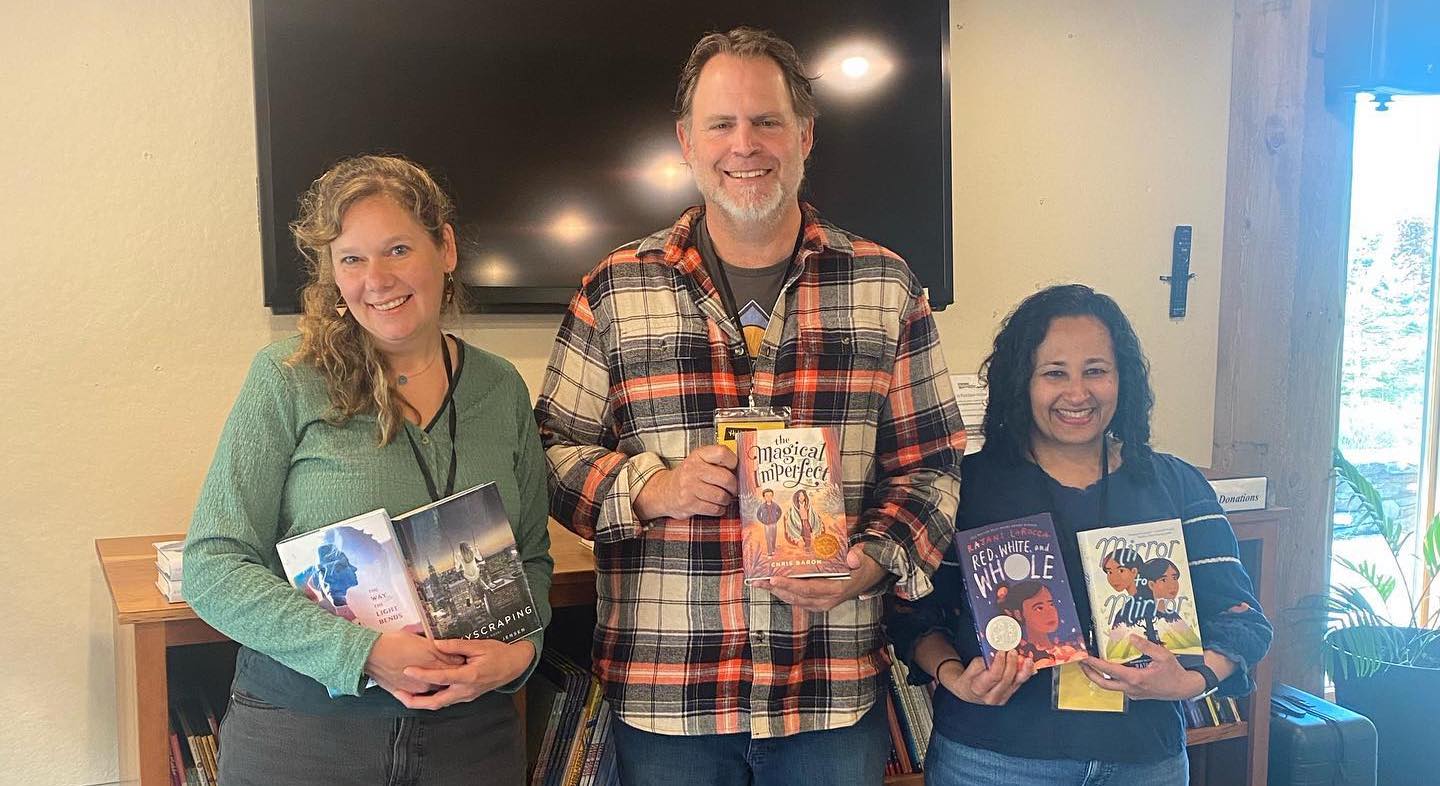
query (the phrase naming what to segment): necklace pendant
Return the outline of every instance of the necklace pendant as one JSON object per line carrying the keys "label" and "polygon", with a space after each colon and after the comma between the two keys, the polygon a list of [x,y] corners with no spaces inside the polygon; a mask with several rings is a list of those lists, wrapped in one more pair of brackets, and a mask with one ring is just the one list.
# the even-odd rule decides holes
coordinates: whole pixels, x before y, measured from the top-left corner
{"label": "necklace pendant", "polygon": [[409,380],[407,376],[402,374],[398,376],[397,381],[397,385],[401,386],[406,385]]}

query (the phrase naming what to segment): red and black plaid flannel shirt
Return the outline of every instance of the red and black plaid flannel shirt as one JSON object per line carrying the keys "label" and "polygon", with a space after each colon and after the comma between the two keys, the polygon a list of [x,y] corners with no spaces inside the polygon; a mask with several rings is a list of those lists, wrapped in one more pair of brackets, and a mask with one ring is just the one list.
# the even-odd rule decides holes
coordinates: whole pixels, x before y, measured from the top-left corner
{"label": "red and black plaid flannel shirt", "polygon": [[742,336],[711,282],[690,233],[701,208],[691,208],[672,227],[612,252],[582,283],[560,328],[535,412],[550,470],[553,517],[596,544],[598,610],[594,645],[595,669],[617,714],[636,729],[690,735],[745,732],[760,739],[852,725],[883,695],[882,597],[852,600],[822,615],[798,610],[743,582],[740,521],[734,508],[724,517],[640,522],[630,500],[650,476],[714,440],[713,412],[746,404],[752,389],[757,406],[790,406],[793,426],[835,426],[839,431],[851,538],[895,576],[894,592],[909,599],[923,596],[953,532],[965,438],[930,309],[918,282],[897,254],[825,223],[805,204],[801,242],[749,377]]}

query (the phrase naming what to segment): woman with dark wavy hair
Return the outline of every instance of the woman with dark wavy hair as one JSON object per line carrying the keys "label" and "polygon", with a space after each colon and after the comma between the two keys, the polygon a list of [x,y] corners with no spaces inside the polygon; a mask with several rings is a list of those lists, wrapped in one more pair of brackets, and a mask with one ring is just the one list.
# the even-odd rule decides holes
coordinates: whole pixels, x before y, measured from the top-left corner
{"label": "woman with dark wavy hair", "polygon": [[[1268,648],[1272,633],[1239,560],[1236,539],[1208,483],[1194,466],[1150,448],[1150,418],[1153,403],[1148,366],[1129,320],[1112,299],[1083,285],[1050,287],[1026,299],[1006,318],[982,367],[989,384],[982,450],[963,461],[958,531],[1045,513],[1052,515],[1080,617],[1091,619],[1076,533],[1097,528],[1172,519],[1181,519],[1205,649],[1203,663],[1185,667],[1164,647],[1137,637],[1136,646],[1152,660],[1145,669],[1090,658],[1050,669],[1037,678],[1035,662],[1015,652],[1000,653],[988,668],[981,655],[958,561],[953,549],[934,576],[934,593],[917,601],[898,601],[889,628],[899,656],[910,663],[913,681],[936,680],[934,729],[924,765],[927,784],[1042,786],[1103,782],[1182,786],[1189,778],[1180,701],[1215,690],[1241,696],[1252,688],[1250,673]],[[1052,705],[1052,682],[1063,669],[1069,674],[1131,699],[1124,713],[1061,711]],[[1132,581],[1140,559],[1113,560],[1125,572],[1106,579],[1123,586]]]}

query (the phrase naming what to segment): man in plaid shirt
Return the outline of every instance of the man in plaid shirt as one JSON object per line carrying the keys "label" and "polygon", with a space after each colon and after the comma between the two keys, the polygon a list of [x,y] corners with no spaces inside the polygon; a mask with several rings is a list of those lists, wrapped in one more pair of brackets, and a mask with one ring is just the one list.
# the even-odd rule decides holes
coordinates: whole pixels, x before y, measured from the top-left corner
{"label": "man in plaid shirt", "polygon": [[[682,72],[677,99],[677,137],[705,201],[670,227],[612,252],[585,278],[560,328],[536,411],[550,469],[553,517],[596,544],[598,606],[593,665],[618,718],[613,737],[625,784],[879,783],[888,757],[882,594],[920,598],[953,535],[964,435],[928,302],[903,260],[883,247],[828,225],[797,195],[817,116],[811,87],[792,46],[767,32],[741,28],[701,39]],[[837,428],[851,536],[849,580],[779,578],[747,586],[744,580],[734,452],[714,443],[714,411],[744,405],[791,408],[791,425]]]}

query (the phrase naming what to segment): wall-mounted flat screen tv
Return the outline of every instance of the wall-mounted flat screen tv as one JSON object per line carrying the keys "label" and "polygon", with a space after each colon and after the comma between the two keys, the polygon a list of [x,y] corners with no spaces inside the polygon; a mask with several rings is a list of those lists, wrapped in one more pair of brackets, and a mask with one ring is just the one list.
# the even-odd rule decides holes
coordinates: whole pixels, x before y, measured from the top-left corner
{"label": "wall-mounted flat screen tv", "polygon": [[265,304],[276,313],[297,313],[305,272],[286,225],[296,216],[297,196],[335,161],[362,152],[401,153],[428,167],[456,199],[461,246],[459,275],[482,311],[554,311],[563,309],[585,273],[614,248],[671,224],[685,207],[701,202],[675,141],[673,107],[678,74],[694,42],[706,32],[746,25],[770,28],[795,44],[813,75],[821,116],[801,196],[837,225],[877,241],[904,255],[938,309],[952,302],[947,26],[948,0],[744,0],[698,5],[653,0],[489,2],[464,0],[252,0]]}

